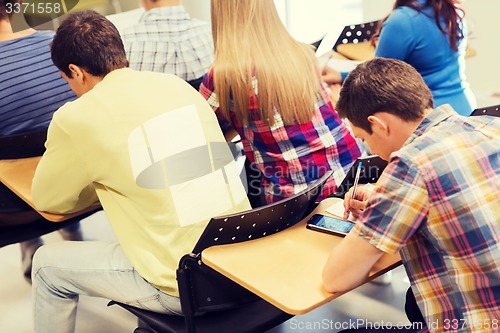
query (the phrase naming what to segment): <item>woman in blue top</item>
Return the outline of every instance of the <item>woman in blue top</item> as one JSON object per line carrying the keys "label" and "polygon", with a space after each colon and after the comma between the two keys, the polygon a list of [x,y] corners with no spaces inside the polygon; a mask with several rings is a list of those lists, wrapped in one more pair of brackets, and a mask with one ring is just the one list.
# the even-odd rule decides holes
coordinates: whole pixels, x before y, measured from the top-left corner
{"label": "woman in blue top", "polygon": [[[378,38],[375,56],[402,60],[413,66],[421,75],[433,94],[435,107],[444,104],[449,104],[459,113],[463,115],[469,115],[476,106],[475,98],[465,78],[465,53],[467,45],[467,27],[463,19],[464,13],[460,6],[462,1],[456,0],[397,0],[391,13],[383,20],[379,33],[374,36]],[[327,67],[322,76],[327,83],[339,83],[348,73],[337,73]]]}

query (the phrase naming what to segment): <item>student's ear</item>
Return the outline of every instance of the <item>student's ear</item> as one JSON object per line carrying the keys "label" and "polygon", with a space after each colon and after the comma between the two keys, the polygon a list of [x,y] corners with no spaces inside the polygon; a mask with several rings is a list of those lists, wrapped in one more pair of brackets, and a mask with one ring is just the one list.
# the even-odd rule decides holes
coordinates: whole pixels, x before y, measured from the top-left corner
{"label": "student's ear", "polygon": [[387,136],[390,134],[390,130],[388,125],[384,119],[380,117],[373,115],[371,115],[366,119],[370,122],[372,131],[377,134],[385,136]]}
{"label": "student's ear", "polygon": [[80,81],[83,81],[84,79],[84,73],[82,69],[78,66],[73,64],[69,64],[69,66],[68,66],[71,73],[71,77]]}

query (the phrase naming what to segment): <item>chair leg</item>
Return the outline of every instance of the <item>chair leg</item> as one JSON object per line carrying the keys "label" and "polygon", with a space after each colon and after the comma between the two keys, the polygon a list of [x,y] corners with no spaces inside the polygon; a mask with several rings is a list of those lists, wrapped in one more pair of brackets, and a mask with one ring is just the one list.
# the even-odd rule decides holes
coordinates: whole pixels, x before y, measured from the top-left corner
{"label": "chair leg", "polygon": [[194,320],[193,316],[187,315],[185,315],[184,318],[185,318],[185,322],[186,328],[188,333],[194,333],[196,332],[195,323],[194,325]]}

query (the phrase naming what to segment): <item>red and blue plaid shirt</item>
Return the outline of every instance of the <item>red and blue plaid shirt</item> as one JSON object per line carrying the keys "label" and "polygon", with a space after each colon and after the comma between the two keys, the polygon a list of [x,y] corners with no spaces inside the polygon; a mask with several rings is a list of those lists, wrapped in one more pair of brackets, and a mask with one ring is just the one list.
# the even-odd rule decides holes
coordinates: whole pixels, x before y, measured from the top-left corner
{"label": "red and blue plaid shirt", "polygon": [[[229,122],[222,116],[213,83],[213,72],[209,72],[199,90],[216,113],[223,130],[233,127],[241,137],[246,156],[253,167],[259,168],[263,175],[261,186],[265,192],[267,203],[278,201],[301,191],[329,170],[334,170],[333,176],[325,184],[321,198],[335,191],[352,164],[360,155],[360,150],[350,131],[341,121],[333,107],[326,91],[322,90],[316,101],[316,110],[310,122],[303,124],[296,123],[289,125],[285,125],[279,112],[275,112],[275,121],[273,125],[269,126],[259,119],[257,98],[249,96],[250,100],[250,122],[246,125],[237,119],[234,112],[230,111],[231,121]],[[257,80],[254,76],[253,86],[256,97],[258,94]]]}
{"label": "red and blue plaid shirt", "polygon": [[370,243],[385,252],[392,253],[400,252],[417,301],[428,325],[428,329],[433,332],[500,332],[500,125],[500,119],[491,117],[460,117],[446,104],[430,113],[400,150],[391,155],[391,160],[378,181],[364,213],[360,218],[355,227]]}

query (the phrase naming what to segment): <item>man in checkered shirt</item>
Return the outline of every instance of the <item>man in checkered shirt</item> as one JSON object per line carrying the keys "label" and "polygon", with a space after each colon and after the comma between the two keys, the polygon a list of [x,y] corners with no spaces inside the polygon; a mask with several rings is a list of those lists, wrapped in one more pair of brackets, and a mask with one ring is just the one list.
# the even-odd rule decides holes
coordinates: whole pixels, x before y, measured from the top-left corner
{"label": "man in checkered shirt", "polygon": [[178,0],[141,0],[142,5],[146,11],[142,16],[137,24],[123,31],[122,37],[130,67],[137,70],[169,73],[174,74],[187,81],[193,81],[203,76],[213,61],[213,45],[211,29],[208,23],[196,19],[192,19]]}
{"label": "man in checkered shirt", "polygon": [[428,330],[432,332],[500,332],[500,216],[498,210],[500,206],[500,119],[492,116],[467,117],[458,115],[448,104],[434,109],[432,95],[422,78],[413,67],[399,60],[376,58],[360,65],[350,73],[343,85],[336,108],[341,117],[345,117],[351,122],[354,135],[368,143],[371,151],[389,162],[371,193],[357,191],[354,200],[351,193],[346,194],[344,206],[359,217],[354,228],[339,245],[332,250],[323,272],[324,286],[330,292],[346,291],[360,284],[383,253],[400,254],[411,284],[412,289]]}

